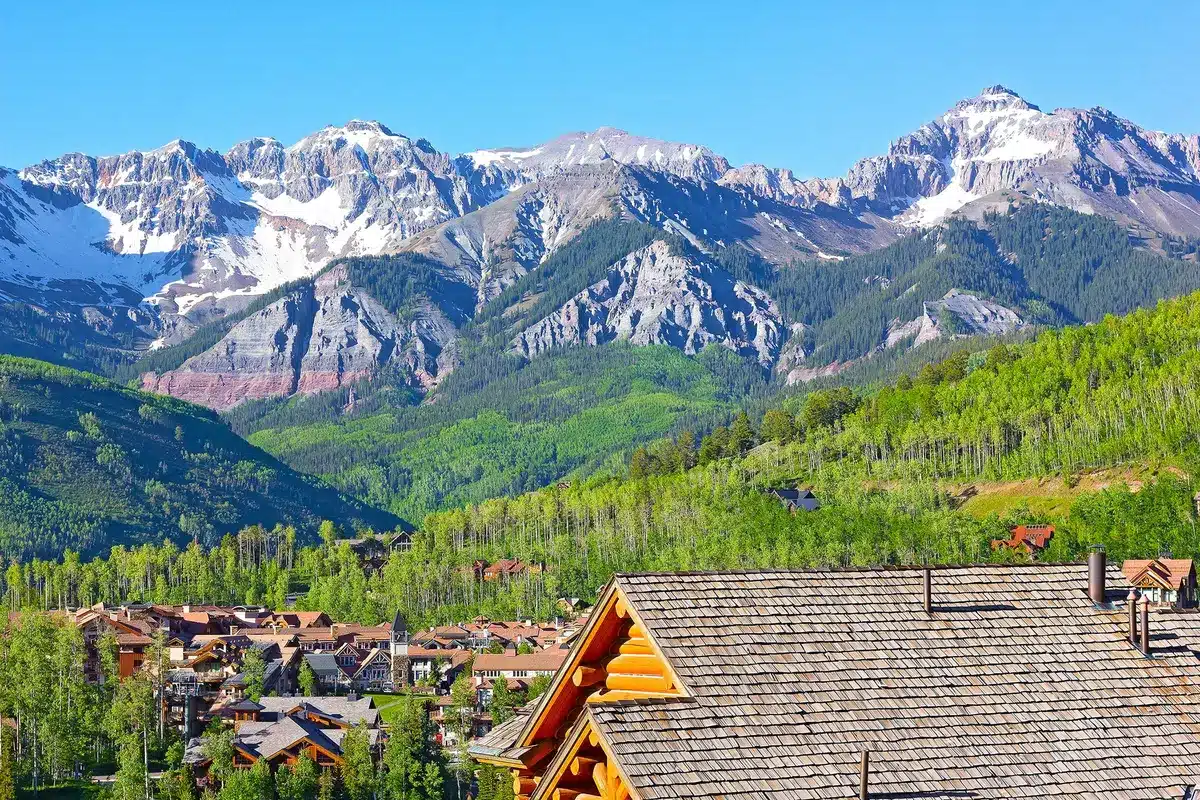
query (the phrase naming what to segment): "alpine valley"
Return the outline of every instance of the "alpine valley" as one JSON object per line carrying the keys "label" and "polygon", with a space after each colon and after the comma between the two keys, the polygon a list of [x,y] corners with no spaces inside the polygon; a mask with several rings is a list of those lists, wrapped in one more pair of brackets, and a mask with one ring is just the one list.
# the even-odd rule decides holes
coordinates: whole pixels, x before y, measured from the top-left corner
{"label": "alpine valley", "polygon": [[316,132],[289,146],[270,138],[249,139],[220,154],[179,139],[156,150],[101,157],[74,153],[17,170],[0,169],[0,352],[98,373],[119,383],[87,384],[90,391],[164,394],[212,409],[248,441],[265,465],[321,476],[329,503],[347,518],[369,518],[360,502],[418,523],[427,513],[519,492],[606,468],[641,443],[686,429],[709,431],[741,409],[761,409],[776,395],[836,383],[866,383],[916,369],[957,349],[977,350],[1053,327],[1091,323],[1200,288],[1200,137],[1148,131],[1102,108],[1043,111],[1004,86],[991,86],[835,178],[800,179],[787,169],[756,164],[736,166],[706,147],[645,138],[612,128],[568,134],[535,146],[450,154],[375,122],[355,121]]}

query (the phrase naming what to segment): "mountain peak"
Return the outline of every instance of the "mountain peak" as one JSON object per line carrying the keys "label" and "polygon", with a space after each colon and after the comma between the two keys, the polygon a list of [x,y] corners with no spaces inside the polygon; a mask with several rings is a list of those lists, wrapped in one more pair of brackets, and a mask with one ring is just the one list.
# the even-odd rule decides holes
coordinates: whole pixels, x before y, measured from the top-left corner
{"label": "mountain peak", "polygon": [[378,133],[387,136],[395,136],[396,134],[380,122],[373,120],[368,120],[352,119],[345,124],[341,129],[347,131],[356,131]]}
{"label": "mountain peak", "polygon": [[1020,111],[1040,111],[1039,107],[1030,103],[1012,90],[1000,84],[985,87],[978,96],[960,101],[947,115],[958,115],[963,113],[984,112]]}
{"label": "mountain peak", "polygon": [[992,95],[1002,95],[1014,98],[1021,99],[1019,94],[1005,86],[1000,84],[996,84],[985,88],[980,92],[979,97],[984,97]]}

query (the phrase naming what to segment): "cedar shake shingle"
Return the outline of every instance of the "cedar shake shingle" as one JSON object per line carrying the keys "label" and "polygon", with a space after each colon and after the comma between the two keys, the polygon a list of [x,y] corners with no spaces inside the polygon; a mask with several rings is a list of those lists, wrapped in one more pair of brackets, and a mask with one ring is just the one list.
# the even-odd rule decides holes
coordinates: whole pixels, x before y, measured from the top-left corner
{"label": "cedar shake shingle", "polygon": [[[1151,624],[1155,653],[1148,659],[1126,641],[1124,597],[1127,590],[1115,568],[1108,571],[1110,610],[1096,609],[1087,597],[1087,566],[1033,564],[933,568],[933,613],[924,612],[922,569],[885,569],[626,575],[613,578],[688,691],[686,698],[587,703],[584,709],[642,800],[674,798],[849,798],[857,795],[861,751],[871,750],[870,794],[875,798],[1181,798],[1200,778],[1200,619],[1195,613],[1154,613]],[[514,733],[508,725],[488,738],[489,748],[502,748],[501,735]]]}

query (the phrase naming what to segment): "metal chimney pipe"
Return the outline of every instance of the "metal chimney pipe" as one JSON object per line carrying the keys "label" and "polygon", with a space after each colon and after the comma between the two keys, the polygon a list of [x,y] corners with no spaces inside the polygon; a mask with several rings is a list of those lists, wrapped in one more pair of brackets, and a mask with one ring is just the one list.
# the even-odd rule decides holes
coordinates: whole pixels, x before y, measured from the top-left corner
{"label": "metal chimney pipe", "polygon": [[930,567],[924,568],[924,609],[926,613],[932,613],[932,575]]}
{"label": "metal chimney pipe", "polygon": [[1149,616],[1149,610],[1150,602],[1148,597],[1144,597],[1141,602],[1140,612],[1141,622],[1140,626],[1141,630],[1141,651],[1145,656],[1149,656],[1151,652],[1150,643]]}
{"label": "metal chimney pipe", "polygon": [[860,775],[859,800],[869,800],[869,791],[868,787],[869,779],[869,750],[863,750],[861,754]]}
{"label": "metal chimney pipe", "polygon": [[1092,548],[1088,558],[1088,593],[1092,602],[1099,605],[1105,603],[1106,553],[1102,546]]}
{"label": "metal chimney pipe", "polygon": [[1136,589],[1131,589],[1127,598],[1128,604],[1128,638],[1131,645],[1135,647],[1139,646],[1137,612],[1138,595]]}

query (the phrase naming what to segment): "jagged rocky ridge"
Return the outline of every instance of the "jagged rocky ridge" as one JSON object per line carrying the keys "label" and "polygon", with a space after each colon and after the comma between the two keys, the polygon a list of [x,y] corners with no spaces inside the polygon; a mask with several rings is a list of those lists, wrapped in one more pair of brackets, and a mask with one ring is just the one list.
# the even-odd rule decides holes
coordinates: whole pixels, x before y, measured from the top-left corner
{"label": "jagged rocky ridge", "polygon": [[860,160],[843,178],[798,180],[789,170],[750,165],[728,171],[719,182],[802,207],[815,208],[826,204],[858,214],[872,212],[904,226],[930,225],[964,206],[1009,190],[1087,213],[1097,213],[1174,236],[1200,236],[1200,137],[1149,131],[1104,109],[1059,109],[1047,114],[1003,85],[985,88],[979,96],[959,102],[945,114],[891,144],[887,154]]}
{"label": "jagged rocky ridge", "polygon": [[[67,292],[84,302],[150,300],[168,314],[186,313],[192,321],[231,303],[317,271],[333,257],[393,252],[414,234],[476,211],[535,184],[537,200],[514,203],[525,233],[541,228],[514,262],[524,267],[571,233],[555,219],[586,216],[595,194],[621,198],[623,212],[700,237],[742,242],[781,264],[788,258],[871,250],[912,227],[928,225],[963,206],[1009,190],[1175,235],[1200,235],[1200,137],[1150,132],[1103,109],[1042,111],[1003,86],[993,86],[892,144],[886,155],[863,159],[841,178],[798,180],[789,170],[756,165],[734,167],[708,148],[639,137],[611,128],[563,136],[536,147],[476,151],[456,158],[374,122],[355,121],[316,132],[287,147],[272,138],[249,139],[221,154],[178,140],[156,150],[105,157],[69,154],[0,177],[0,291],[37,300]],[[504,247],[504,240],[463,242],[463,246]],[[592,183],[592,192],[578,195],[579,183]]]}
{"label": "jagged rocky ridge", "polygon": [[660,240],[633,252],[610,268],[607,276],[576,296],[552,314],[523,330],[513,341],[513,349],[526,357],[534,357],[556,347],[583,344],[596,346],[619,338],[637,345],[668,344],[692,355],[710,343],[720,344],[769,368],[775,361],[788,330],[773,300],[762,290],[742,282],[708,262],[672,252],[670,244]]}

